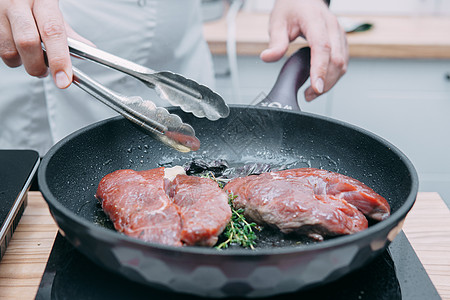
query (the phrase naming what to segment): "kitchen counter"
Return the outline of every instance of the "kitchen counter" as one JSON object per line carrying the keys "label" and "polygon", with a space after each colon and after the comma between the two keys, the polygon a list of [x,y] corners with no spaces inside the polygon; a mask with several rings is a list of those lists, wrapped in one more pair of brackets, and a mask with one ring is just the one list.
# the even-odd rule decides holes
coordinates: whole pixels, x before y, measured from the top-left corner
{"label": "kitchen counter", "polygon": [[[372,29],[362,32],[347,33],[351,57],[382,58],[417,58],[450,59],[450,17],[411,16],[407,17],[383,16],[344,16],[350,20],[360,21],[373,24]],[[268,25],[269,15],[265,13],[254,13],[242,11],[238,15],[236,21],[236,28],[237,54],[242,55],[254,55],[259,56],[260,52],[266,48],[269,40],[268,33]],[[205,23],[204,28],[205,37],[213,54],[226,55],[226,41],[227,33],[226,18],[224,17],[218,20]],[[299,38],[289,47],[289,54],[306,44],[305,39]]]}
{"label": "kitchen counter", "polygon": [[[52,247],[57,231],[57,227],[49,213],[47,205],[39,192],[29,192],[28,205],[21,219],[5,254],[0,264],[0,298],[16,299],[34,299]],[[403,228],[405,233],[440,295],[444,299],[450,299],[450,211],[437,193],[419,193],[415,205],[407,217]]]}

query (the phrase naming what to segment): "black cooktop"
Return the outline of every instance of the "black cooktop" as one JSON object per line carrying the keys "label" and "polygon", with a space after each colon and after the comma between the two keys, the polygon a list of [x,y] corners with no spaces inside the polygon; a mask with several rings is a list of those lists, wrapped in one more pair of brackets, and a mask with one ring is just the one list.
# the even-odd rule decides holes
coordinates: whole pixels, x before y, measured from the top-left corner
{"label": "black cooktop", "polygon": [[[385,252],[363,268],[347,275],[335,282],[306,291],[279,296],[264,299],[331,299],[335,300],[344,299],[379,299],[394,300],[398,299],[419,300],[427,299],[428,300],[441,299],[412,248],[403,232],[401,232]],[[75,249],[58,233],[36,296],[38,300],[55,299],[193,299],[203,299],[196,296],[168,292],[141,285],[130,281],[118,275],[105,270],[89,260]]]}
{"label": "black cooktop", "polygon": [[27,204],[27,192],[31,184],[34,175],[37,170],[39,163],[39,155],[36,151],[30,150],[0,150],[0,259],[4,254],[14,231]]}

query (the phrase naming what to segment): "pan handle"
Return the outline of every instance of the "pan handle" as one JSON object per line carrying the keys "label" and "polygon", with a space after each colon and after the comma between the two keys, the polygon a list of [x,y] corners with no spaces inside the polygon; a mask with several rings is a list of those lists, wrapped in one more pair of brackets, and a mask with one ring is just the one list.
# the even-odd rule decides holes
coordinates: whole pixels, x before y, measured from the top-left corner
{"label": "pan handle", "polygon": [[309,77],[310,65],[310,47],[305,47],[298,50],[291,56],[288,59],[283,66],[274,85],[268,95],[256,105],[263,106],[274,107],[299,111],[301,110],[298,104],[297,95],[300,88],[306,81]]}

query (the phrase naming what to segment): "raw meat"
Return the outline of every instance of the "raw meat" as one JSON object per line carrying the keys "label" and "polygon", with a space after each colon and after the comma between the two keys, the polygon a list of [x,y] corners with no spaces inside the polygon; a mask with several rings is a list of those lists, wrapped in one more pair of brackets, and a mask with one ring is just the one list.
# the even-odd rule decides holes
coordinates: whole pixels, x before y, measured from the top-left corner
{"label": "raw meat", "polygon": [[166,186],[167,193],[173,200],[174,204],[179,206],[182,223],[181,240],[186,244],[191,245],[195,244],[200,245],[212,246],[216,244],[218,237],[230,220],[231,214],[231,210],[228,201],[228,196],[223,190],[218,187],[217,183],[207,178],[183,175],[177,175],[175,179]]}
{"label": "raw meat", "polygon": [[[131,170],[119,170],[105,176],[99,184],[96,196],[101,202],[104,211],[109,217],[118,231],[146,241],[176,246],[189,245],[214,245],[218,236],[229,221],[231,214],[226,193],[213,181],[207,178],[191,177],[184,175],[178,175],[171,181],[165,178],[164,167],[151,170],[138,172]],[[188,187],[185,182],[189,182]]]}
{"label": "raw meat", "polygon": [[164,168],[159,168],[153,170],[138,172],[131,170],[119,170],[105,176],[100,182],[97,191],[96,196],[101,202],[103,210],[114,224],[116,230],[130,236],[151,242],[177,246],[183,245],[180,240],[181,222],[178,211],[176,206],[172,205],[171,200],[166,194],[164,188]]}
{"label": "raw meat", "polygon": [[380,222],[390,216],[390,207],[386,199],[361,182],[353,178],[334,172],[311,168],[302,168],[298,169],[285,170],[277,172],[279,176],[288,178],[297,177],[305,177],[314,188],[314,193],[317,195],[322,194],[332,195],[338,198],[343,199],[356,207],[367,217]]}
{"label": "raw meat", "polygon": [[356,180],[340,174],[311,168],[305,168],[265,173],[257,175],[239,178],[232,180],[225,186],[225,190],[237,196],[234,202],[235,208],[245,208],[245,215],[260,224],[267,224],[278,228],[284,233],[294,233],[304,234],[321,241],[324,236],[330,236],[350,234],[358,232],[367,228],[369,224],[363,213],[373,218],[384,219],[389,215],[389,207],[387,201],[368,187]]}

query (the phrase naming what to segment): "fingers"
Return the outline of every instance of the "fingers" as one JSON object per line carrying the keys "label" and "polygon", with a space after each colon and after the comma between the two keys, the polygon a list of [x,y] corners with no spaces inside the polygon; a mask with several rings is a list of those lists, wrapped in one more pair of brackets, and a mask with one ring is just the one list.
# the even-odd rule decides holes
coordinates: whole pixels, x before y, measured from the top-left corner
{"label": "fingers", "polygon": [[48,74],[48,68],[45,61],[41,41],[44,43],[47,54],[49,67],[56,85],[60,88],[66,88],[72,81],[72,68],[67,43],[67,38],[65,30],[65,23],[59,9],[58,0],[37,0],[33,1],[23,0],[2,0],[0,3],[0,55],[5,64],[10,67],[16,67],[23,64],[26,71],[32,76],[43,77]]}
{"label": "fingers", "polygon": [[305,97],[307,101],[311,101],[322,94],[330,90],[345,73],[347,69],[349,56],[348,51],[348,47],[345,33],[340,26],[336,18],[332,17],[327,17],[324,28],[314,28],[322,32],[309,31],[307,36],[311,49],[311,86],[305,92]]}
{"label": "fingers", "polygon": [[43,56],[40,44],[39,34],[36,28],[34,18],[27,4],[22,1],[2,1],[0,8],[0,54],[5,64],[11,67],[18,67],[23,63],[27,72],[33,76],[45,76],[47,72],[47,68],[43,60]]}
{"label": "fingers", "polygon": [[44,76],[47,72],[47,68],[45,64],[39,34],[35,24],[34,18],[30,9],[26,7],[24,3],[19,3],[15,8],[9,12],[8,17],[11,28],[11,31],[15,46],[23,64],[26,70],[30,75],[39,77]]}
{"label": "fingers", "polygon": [[33,11],[41,38],[45,46],[48,59],[48,63],[56,85],[61,89],[68,87],[72,81],[72,67],[67,42],[67,37],[65,29],[65,22],[59,9],[58,2],[53,0],[42,0],[40,1],[36,1],[36,5],[33,7]]}
{"label": "fingers", "polygon": [[[332,51],[332,47],[328,33],[327,27],[325,22],[318,22],[317,24],[311,25],[306,29],[305,35],[309,43],[311,50],[311,67],[310,71],[311,87],[312,91],[310,90],[308,94],[307,100],[310,101],[312,96],[316,95],[316,97],[324,92],[325,85],[329,66],[329,59]],[[313,20],[306,21],[309,25]]]}
{"label": "fingers", "polygon": [[11,31],[10,29],[9,22],[5,16],[0,15],[0,56],[6,65],[12,68],[22,65],[22,60],[21,62],[20,56],[15,46]]}

